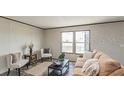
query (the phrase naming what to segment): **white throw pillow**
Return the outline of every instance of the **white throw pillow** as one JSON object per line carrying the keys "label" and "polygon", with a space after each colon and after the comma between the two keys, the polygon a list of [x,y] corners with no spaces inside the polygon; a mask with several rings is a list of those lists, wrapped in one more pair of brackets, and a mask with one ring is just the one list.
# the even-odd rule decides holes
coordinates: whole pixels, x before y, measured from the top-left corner
{"label": "white throw pillow", "polygon": [[99,72],[99,64],[98,59],[91,59],[87,60],[84,64],[82,68],[82,73],[87,76],[96,76]]}
{"label": "white throw pillow", "polygon": [[78,57],[76,62],[85,62],[86,60],[84,58]]}
{"label": "white throw pillow", "polygon": [[83,54],[83,58],[86,60],[91,59],[93,55],[93,53],[89,51],[88,51]]}

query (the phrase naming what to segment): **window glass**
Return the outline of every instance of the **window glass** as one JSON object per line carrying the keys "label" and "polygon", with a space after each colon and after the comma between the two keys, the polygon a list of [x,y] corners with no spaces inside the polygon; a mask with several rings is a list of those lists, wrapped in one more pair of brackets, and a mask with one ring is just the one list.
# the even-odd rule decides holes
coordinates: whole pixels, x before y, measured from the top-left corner
{"label": "window glass", "polygon": [[89,51],[90,43],[89,45],[90,41],[89,43],[90,37],[89,33],[90,35],[89,31],[76,31],[72,32],[62,32],[62,45],[61,43],[62,47],[61,45],[62,49],[61,47],[62,51],[61,49],[62,52],[75,53],[83,53],[85,51]]}
{"label": "window glass", "polygon": [[79,31],[81,32],[76,32],[76,42],[85,42],[85,32]]}
{"label": "window glass", "polygon": [[64,32],[66,33],[62,33],[62,41],[65,42],[73,42],[73,32]]}
{"label": "window glass", "polygon": [[67,52],[72,53],[73,51],[72,52],[73,47],[72,43],[63,43],[62,46],[62,52]]}

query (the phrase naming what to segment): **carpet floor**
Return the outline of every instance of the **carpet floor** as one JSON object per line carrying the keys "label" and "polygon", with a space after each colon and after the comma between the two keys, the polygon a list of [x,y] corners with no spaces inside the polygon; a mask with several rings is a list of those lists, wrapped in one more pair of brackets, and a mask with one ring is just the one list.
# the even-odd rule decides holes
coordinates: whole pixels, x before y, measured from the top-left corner
{"label": "carpet floor", "polygon": [[[47,72],[47,67],[44,66],[48,66],[49,63],[47,62],[47,64],[46,63],[44,64],[44,62],[42,63],[41,62],[38,62],[37,64],[33,64],[29,66],[28,70],[27,67],[23,67],[23,68],[21,68],[21,76],[48,76],[48,74],[47,74],[48,72]],[[72,76],[73,75],[73,70],[74,70],[74,62],[70,62],[70,64],[69,64],[69,71],[65,74],[65,76]],[[18,73],[17,70],[13,70],[11,71],[9,76],[18,76]],[[6,73],[0,74],[0,76],[7,76],[7,72]],[[37,69],[41,69],[42,70],[41,73],[40,70]],[[43,72],[43,71],[45,71]]]}

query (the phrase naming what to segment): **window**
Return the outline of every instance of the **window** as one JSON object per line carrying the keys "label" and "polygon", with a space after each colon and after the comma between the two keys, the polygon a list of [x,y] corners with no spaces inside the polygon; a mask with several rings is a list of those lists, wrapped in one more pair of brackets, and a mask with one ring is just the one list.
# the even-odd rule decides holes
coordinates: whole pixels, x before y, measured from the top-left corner
{"label": "window", "polygon": [[62,32],[62,52],[75,53],[83,53],[85,51],[89,51],[90,48],[89,43],[89,31],[77,31],[73,32]]}
{"label": "window", "polygon": [[67,33],[62,33],[62,52],[66,52],[73,53],[73,32],[65,32]]}
{"label": "window", "polygon": [[76,34],[76,42],[75,40],[76,48],[76,53],[83,53],[85,51],[89,51],[89,31],[78,31],[80,32],[75,32]]}

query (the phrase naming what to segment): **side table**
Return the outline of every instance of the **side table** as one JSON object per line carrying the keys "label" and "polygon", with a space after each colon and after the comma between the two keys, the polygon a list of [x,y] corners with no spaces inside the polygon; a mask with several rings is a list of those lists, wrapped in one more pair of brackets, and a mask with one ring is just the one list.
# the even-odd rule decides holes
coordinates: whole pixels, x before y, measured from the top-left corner
{"label": "side table", "polygon": [[29,65],[32,63],[37,63],[37,54],[31,54],[33,55],[27,54],[25,54],[24,57],[25,59],[29,58]]}

